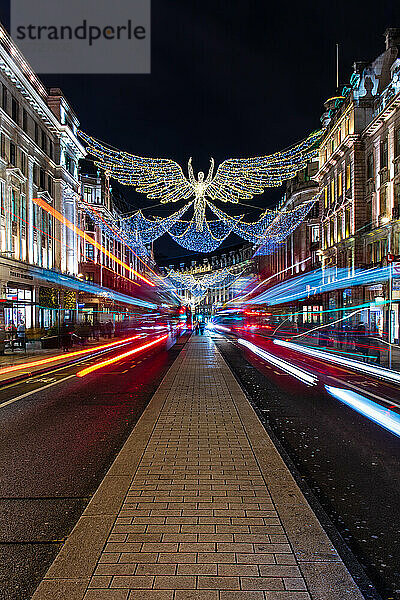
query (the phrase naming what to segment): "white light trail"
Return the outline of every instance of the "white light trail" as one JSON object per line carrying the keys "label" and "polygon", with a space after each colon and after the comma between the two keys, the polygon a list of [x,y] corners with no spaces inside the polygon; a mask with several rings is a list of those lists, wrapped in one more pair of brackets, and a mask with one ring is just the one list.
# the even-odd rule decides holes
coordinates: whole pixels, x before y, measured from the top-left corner
{"label": "white light trail", "polygon": [[240,338],[238,342],[266,361],[281,369],[285,372],[308,385],[315,385],[319,379],[316,376],[288,362],[269,353],[248,341]]}
{"label": "white light trail", "polygon": [[336,364],[358,371],[368,374],[393,383],[400,383],[400,373],[385,368],[364,363],[350,358],[333,355],[329,353],[297,344],[280,340],[274,340],[275,345],[276,344],[290,349],[319,359],[323,359]]}
{"label": "white light trail", "polygon": [[400,436],[400,415],[381,406],[361,395],[348,389],[343,389],[325,385],[326,390],[334,397],[384,428],[398,436]]}

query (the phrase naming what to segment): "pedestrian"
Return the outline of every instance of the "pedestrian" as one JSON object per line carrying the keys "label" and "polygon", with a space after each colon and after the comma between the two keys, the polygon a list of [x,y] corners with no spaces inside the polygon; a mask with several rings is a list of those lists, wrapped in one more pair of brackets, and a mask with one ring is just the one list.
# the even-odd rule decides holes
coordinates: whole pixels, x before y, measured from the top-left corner
{"label": "pedestrian", "polygon": [[64,352],[67,352],[70,348],[72,344],[71,335],[68,325],[64,322],[63,323],[60,330],[61,341],[62,347]]}
{"label": "pedestrian", "polygon": [[16,336],[17,334],[17,340],[18,344],[21,348],[25,348],[26,344],[26,331],[24,321],[21,321],[18,326]]}

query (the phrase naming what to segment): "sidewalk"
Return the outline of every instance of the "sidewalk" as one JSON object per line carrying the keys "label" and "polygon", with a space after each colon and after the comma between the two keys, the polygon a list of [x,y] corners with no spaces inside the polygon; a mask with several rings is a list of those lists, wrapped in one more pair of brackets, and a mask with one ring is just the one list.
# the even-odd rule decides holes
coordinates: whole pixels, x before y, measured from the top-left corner
{"label": "sidewalk", "polygon": [[31,600],[362,600],[363,597],[319,523],[229,369],[210,338],[195,337],[190,340],[171,368]]}

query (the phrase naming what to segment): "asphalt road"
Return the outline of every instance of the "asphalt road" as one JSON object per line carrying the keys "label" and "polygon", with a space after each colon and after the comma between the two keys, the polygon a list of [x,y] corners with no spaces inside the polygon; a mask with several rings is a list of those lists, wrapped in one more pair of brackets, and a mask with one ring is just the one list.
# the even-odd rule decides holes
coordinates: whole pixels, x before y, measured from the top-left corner
{"label": "asphalt road", "polygon": [[[321,519],[328,514],[328,520],[324,525],[330,529],[329,520],[333,523],[330,533],[335,538],[339,532],[342,540],[335,540],[343,546],[338,549],[362,586],[366,598],[377,598],[377,595],[360,572],[357,563],[361,564],[370,580],[385,600],[400,598],[400,439],[327,394],[322,386],[308,387],[239,346],[233,336],[213,335],[218,347],[248,395],[288,457],[288,464],[292,463],[299,483],[311,491],[311,499],[317,512],[322,505]],[[376,381],[367,382],[363,376],[364,387],[377,392],[380,388]],[[318,368],[306,358],[308,371]],[[346,374],[342,368],[342,379]],[[347,376],[354,379],[354,373]],[[362,384],[359,376],[358,387]]]}
{"label": "asphalt road", "polygon": [[[62,540],[67,537],[168,369],[187,340],[184,334],[173,346],[171,341],[163,350],[151,349],[82,378],[74,376],[77,371],[103,358],[92,359],[62,368],[0,390],[0,600],[28,600],[32,594],[59,550]],[[36,389],[40,391],[12,402],[16,398]]]}

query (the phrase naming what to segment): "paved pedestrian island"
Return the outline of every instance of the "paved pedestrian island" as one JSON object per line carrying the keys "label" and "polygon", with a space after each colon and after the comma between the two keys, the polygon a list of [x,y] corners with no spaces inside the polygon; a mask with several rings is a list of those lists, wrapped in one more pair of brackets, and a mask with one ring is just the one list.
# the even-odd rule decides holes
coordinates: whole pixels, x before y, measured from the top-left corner
{"label": "paved pedestrian island", "polygon": [[363,597],[303,496],[229,369],[210,338],[194,337],[179,355],[94,496],[34,595],[33,600],[361,600]]}

